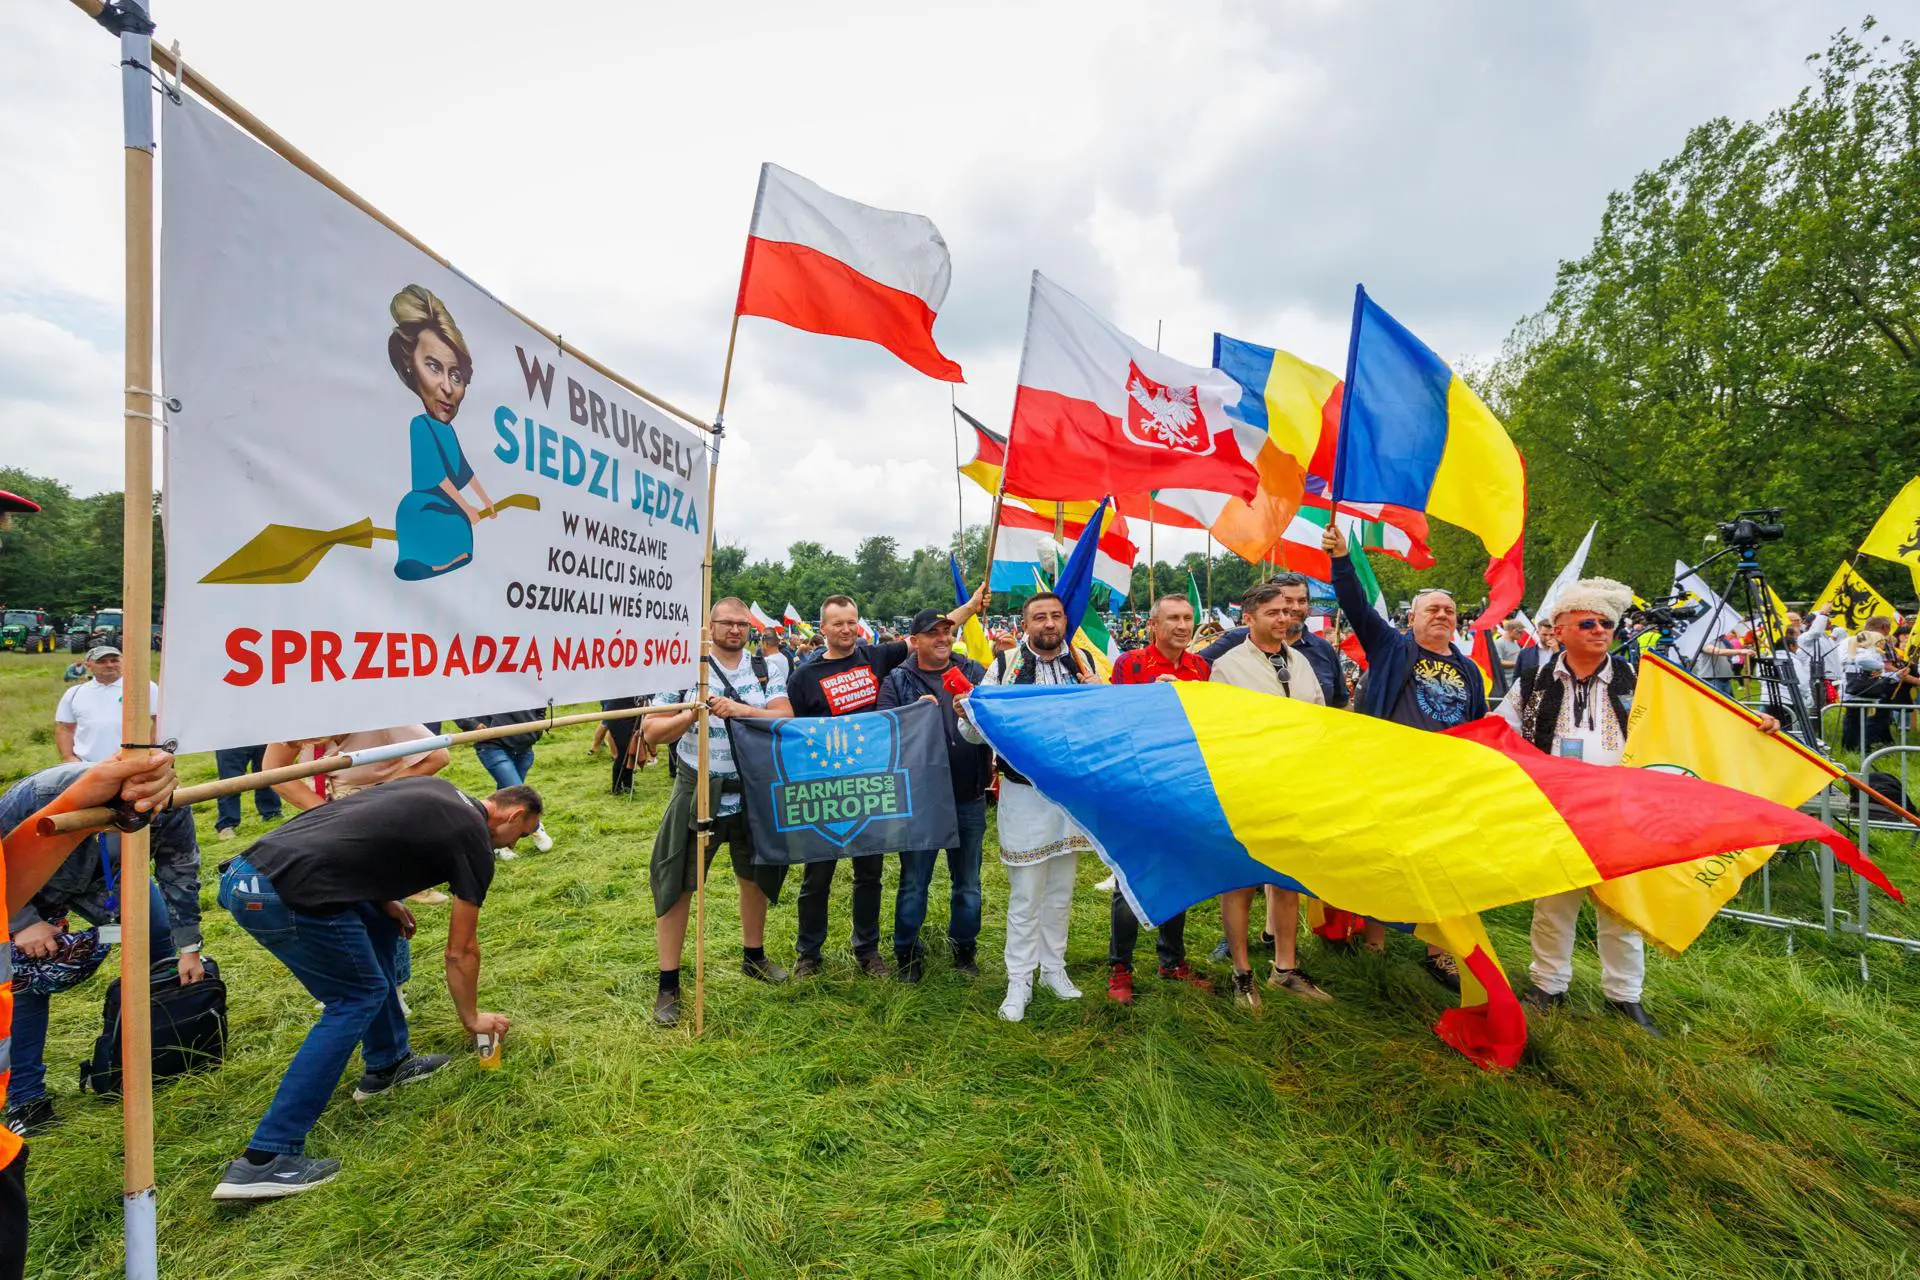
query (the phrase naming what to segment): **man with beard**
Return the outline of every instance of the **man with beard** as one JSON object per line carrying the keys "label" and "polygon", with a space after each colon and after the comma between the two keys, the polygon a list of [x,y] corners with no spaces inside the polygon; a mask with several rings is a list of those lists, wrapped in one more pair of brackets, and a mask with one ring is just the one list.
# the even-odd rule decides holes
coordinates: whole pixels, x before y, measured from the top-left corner
{"label": "man with beard", "polygon": [[[852,597],[834,594],[821,603],[820,632],[826,646],[824,655],[794,669],[786,687],[793,715],[800,717],[835,717],[873,710],[877,703],[881,680],[910,657],[909,647],[903,639],[874,645],[859,642],[860,613]],[[887,977],[891,971],[879,953],[883,855],[853,857],[852,948],[859,969],[872,977]],[[807,863],[798,899],[797,978],[820,972],[828,928],[831,889],[837,860]],[[985,605],[985,586],[971,600],[944,615],[958,628]]]}

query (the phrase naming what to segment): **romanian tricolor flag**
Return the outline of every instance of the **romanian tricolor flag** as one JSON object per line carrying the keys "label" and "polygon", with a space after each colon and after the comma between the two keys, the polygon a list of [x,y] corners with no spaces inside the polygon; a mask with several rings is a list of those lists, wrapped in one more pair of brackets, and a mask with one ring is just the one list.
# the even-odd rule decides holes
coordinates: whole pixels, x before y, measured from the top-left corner
{"label": "romanian tricolor flag", "polygon": [[1477,534],[1492,558],[1487,573],[1489,604],[1476,626],[1494,626],[1520,604],[1523,586],[1522,547],[1526,510],[1524,462],[1502,425],[1469,386],[1429,348],[1357,287],[1333,486],[1335,501],[1391,504],[1421,511]]}
{"label": "romanian tricolor flag", "polygon": [[[1847,840],[1810,816],[1737,790],[1678,774],[1600,767],[1541,753],[1492,716],[1440,735],[1215,683],[1170,683],[1139,686],[981,689],[969,700],[970,714],[998,753],[1087,830],[1141,919],[1155,923],[1230,889],[1265,883],[1302,891],[1334,907],[1386,920],[1452,929],[1483,911],[1731,850],[1804,839],[1821,840],[1845,864],[1897,897],[1886,877]],[[1391,760],[1395,768],[1356,788],[1346,761]]]}

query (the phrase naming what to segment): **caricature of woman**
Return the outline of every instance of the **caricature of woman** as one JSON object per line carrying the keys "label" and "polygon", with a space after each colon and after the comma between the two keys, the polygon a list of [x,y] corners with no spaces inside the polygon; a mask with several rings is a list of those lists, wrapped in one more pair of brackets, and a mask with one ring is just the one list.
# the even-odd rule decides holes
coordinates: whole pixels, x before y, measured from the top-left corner
{"label": "caricature of woman", "polygon": [[[396,294],[389,305],[395,325],[388,342],[389,360],[407,388],[419,397],[425,411],[410,422],[411,490],[401,499],[394,518],[398,555],[394,574],[404,580],[423,580],[455,570],[472,560],[473,522],[492,516],[491,501],[466,460],[452,425],[473,373],[471,357],[461,334],[443,303],[427,289],[414,283]],[[461,494],[470,485],[480,504],[470,504]]]}

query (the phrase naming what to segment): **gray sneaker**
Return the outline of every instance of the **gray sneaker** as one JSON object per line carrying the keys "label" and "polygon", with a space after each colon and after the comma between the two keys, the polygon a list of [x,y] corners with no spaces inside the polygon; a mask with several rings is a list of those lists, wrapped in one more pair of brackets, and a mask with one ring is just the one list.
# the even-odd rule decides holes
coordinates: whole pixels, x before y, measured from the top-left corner
{"label": "gray sneaker", "polygon": [[267,1165],[254,1165],[243,1157],[232,1161],[221,1181],[211,1193],[215,1201],[273,1199],[296,1195],[333,1180],[340,1172],[341,1162],[336,1159],[318,1159],[301,1155],[279,1154]]}
{"label": "gray sneaker", "polygon": [[449,1055],[431,1055],[413,1054],[394,1066],[379,1072],[369,1071],[363,1074],[352,1095],[354,1101],[363,1101],[388,1091],[395,1086],[417,1082],[447,1065],[450,1060]]}

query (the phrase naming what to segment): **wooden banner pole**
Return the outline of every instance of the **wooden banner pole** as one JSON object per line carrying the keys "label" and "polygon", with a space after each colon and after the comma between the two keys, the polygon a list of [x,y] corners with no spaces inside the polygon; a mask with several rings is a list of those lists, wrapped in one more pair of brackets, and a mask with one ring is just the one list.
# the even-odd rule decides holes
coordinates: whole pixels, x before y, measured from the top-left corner
{"label": "wooden banner pole", "polygon": [[[332,755],[283,767],[176,789],[166,807],[177,810],[204,802],[330,772],[368,762],[368,752]],[[516,724],[430,737],[380,748],[381,758],[489,741],[526,732],[527,724]],[[602,721],[637,718],[692,709],[693,703],[670,703],[637,708],[593,711],[552,717],[535,723],[544,730]],[[37,830],[42,837],[73,831],[103,828],[114,820],[114,810],[89,807],[40,819]]]}

